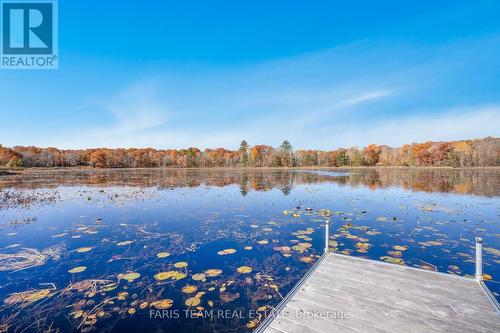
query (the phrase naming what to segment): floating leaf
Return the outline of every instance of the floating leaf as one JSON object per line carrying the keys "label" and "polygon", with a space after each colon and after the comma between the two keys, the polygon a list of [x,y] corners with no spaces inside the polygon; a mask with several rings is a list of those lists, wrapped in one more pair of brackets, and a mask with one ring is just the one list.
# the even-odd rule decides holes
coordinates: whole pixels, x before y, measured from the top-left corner
{"label": "floating leaf", "polygon": [[400,251],[388,251],[388,253],[391,257],[395,257],[397,258],[402,257],[402,252]]}
{"label": "floating leaf", "polygon": [[159,258],[165,258],[171,255],[169,254],[171,253],[165,252],[160,252],[159,254],[158,252],[156,256]]}
{"label": "floating leaf", "polygon": [[196,281],[201,281],[206,279],[206,275],[202,273],[200,273],[192,275],[192,279]]}
{"label": "floating leaf", "polygon": [[68,272],[73,274],[75,273],[79,273],[84,271],[88,268],[85,266],[77,266],[79,267],[75,267],[69,270],[68,271]]}
{"label": "floating leaf", "polygon": [[161,272],[154,275],[154,278],[159,281],[165,280],[167,279],[178,280],[182,279],[186,277],[186,274],[181,272],[175,271],[168,271],[166,272]]}
{"label": "floating leaf", "polygon": [[196,297],[192,297],[188,298],[185,302],[185,305],[190,306],[196,306],[200,304],[200,298]]}
{"label": "floating leaf", "polygon": [[259,322],[259,320],[257,319],[253,319],[249,321],[246,325],[247,328],[252,329],[256,328],[258,326]]}
{"label": "floating leaf", "polygon": [[102,291],[107,292],[111,291],[117,288],[118,284],[116,283],[112,283],[110,284],[105,285],[102,287]]}
{"label": "floating leaf", "polygon": [[405,265],[405,261],[400,258],[395,258],[387,256],[383,256],[379,258],[386,262],[392,263],[396,264]]}
{"label": "floating leaf", "polygon": [[260,240],[256,242],[258,243],[256,244],[265,245],[269,243],[269,241],[267,240]]}
{"label": "floating leaf", "polygon": [[492,276],[488,274],[483,274],[483,280],[488,281],[492,280]]}
{"label": "floating leaf", "polygon": [[226,250],[218,251],[217,254],[220,255],[226,255],[233,254],[237,251],[234,249],[224,249]]}
{"label": "floating leaf", "polygon": [[237,272],[242,273],[250,273],[252,270],[252,268],[248,266],[242,266],[237,268]]}
{"label": "floating leaf", "polygon": [[205,271],[206,276],[209,277],[215,277],[220,275],[221,273],[222,275],[222,270],[218,269],[209,269]]}
{"label": "floating leaf", "polygon": [[428,241],[424,242],[419,242],[420,245],[425,246],[438,246],[443,245],[443,243],[438,241]]}
{"label": "floating leaf", "polygon": [[134,308],[129,308],[127,312],[128,312],[128,314],[132,315],[136,313],[136,309]]}
{"label": "floating leaf", "polygon": [[407,246],[395,245],[397,246],[393,246],[393,250],[394,249],[398,251],[405,251],[409,248]]}
{"label": "floating leaf", "polygon": [[123,292],[118,293],[118,300],[124,300],[128,297],[129,293],[125,291],[121,291]]}
{"label": "floating leaf", "polygon": [[355,246],[357,250],[357,252],[362,253],[367,253],[370,246],[370,244],[369,243],[365,243],[359,242],[355,244]]}
{"label": "floating leaf", "polygon": [[314,260],[314,258],[312,257],[300,257],[299,260],[305,263],[312,263]]}
{"label": "floating leaf", "polygon": [[174,267],[179,268],[183,268],[188,266],[188,263],[186,262],[178,262],[174,264]]}
{"label": "floating leaf", "polygon": [[123,279],[129,281],[127,282],[131,282],[133,281],[141,276],[140,273],[134,272],[129,272],[131,273],[119,274],[118,277],[119,279]]}
{"label": "floating leaf", "polygon": [[140,302],[139,308],[141,309],[145,309],[149,304],[149,303],[145,301],[141,303]]}
{"label": "floating leaf", "polygon": [[247,250],[251,250],[254,248],[251,246],[245,246],[244,249]]}
{"label": "floating leaf", "polygon": [[173,300],[169,299],[164,299],[156,301],[155,301],[151,303],[151,307],[152,306],[159,310],[169,309],[173,304]]}
{"label": "floating leaf", "polygon": [[187,285],[182,288],[182,292],[188,294],[193,293],[197,291],[198,287],[193,285]]}
{"label": "floating leaf", "polygon": [[92,250],[92,247],[83,247],[76,249],[76,252],[81,253],[83,253],[88,252]]}

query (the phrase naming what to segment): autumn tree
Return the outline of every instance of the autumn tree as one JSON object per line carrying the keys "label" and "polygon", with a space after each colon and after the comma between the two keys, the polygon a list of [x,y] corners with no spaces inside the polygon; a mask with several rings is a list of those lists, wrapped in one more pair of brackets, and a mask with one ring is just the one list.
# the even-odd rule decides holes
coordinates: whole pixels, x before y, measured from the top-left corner
{"label": "autumn tree", "polygon": [[294,152],[291,143],[286,140],[276,149],[266,145],[258,145],[250,148],[243,139],[239,149],[234,151],[223,148],[207,149],[202,152],[197,148],[160,150],[151,148],[109,149],[105,148],[78,150],[62,150],[52,147],[47,148],[16,146],[11,148],[0,146],[0,167],[71,167],[88,166],[98,168],[151,167],[232,167],[241,166],[264,167],[287,166],[377,166],[418,166],[479,167],[500,165],[500,138],[489,137],[481,139],[446,142],[431,142],[406,144],[401,147],[378,146],[373,144],[361,149],[354,147],[348,149],[340,148],[332,151],[312,150],[299,150]]}

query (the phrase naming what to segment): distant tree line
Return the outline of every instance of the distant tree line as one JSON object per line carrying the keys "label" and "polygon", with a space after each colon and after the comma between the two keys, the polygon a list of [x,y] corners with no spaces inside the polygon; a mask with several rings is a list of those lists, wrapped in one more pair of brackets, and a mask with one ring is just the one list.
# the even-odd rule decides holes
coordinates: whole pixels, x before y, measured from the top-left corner
{"label": "distant tree line", "polygon": [[347,149],[341,148],[332,151],[310,150],[294,150],[290,142],[286,140],[278,147],[263,145],[249,146],[246,141],[242,141],[238,150],[230,150],[223,148],[199,150],[198,148],[160,150],[149,148],[139,149],[133,148],[125,149],[121,148],[115,149],[102,148],[78,150],[62,150],[55,148],[45,148],[17,146],[10,148],[0,146],[0,167],[10,168],[31,167],[69,167],[88,166],[96,168],[105,168],[202,167],[310,167],[316,166],[327,167],[386,166],[428,166],[473,167],[500,166],[500,138],[487,137],[480,139],[445,142],[431,142],[406,144],[401,147],[392,147],[372,144],[362,148],[352,147]]}

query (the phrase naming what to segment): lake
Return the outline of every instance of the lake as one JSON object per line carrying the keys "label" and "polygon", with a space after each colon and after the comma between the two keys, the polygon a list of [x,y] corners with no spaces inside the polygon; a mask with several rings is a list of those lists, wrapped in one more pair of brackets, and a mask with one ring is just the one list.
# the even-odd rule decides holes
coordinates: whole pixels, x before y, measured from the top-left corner
{"label": "lake", "polygon": [[460,275],[474,275],[474,240],[477,235],[484,239],[484,272],[491,280],[486,283],[498,299],[500,291],[500,229],[500,169],[409,169],[388,169],[295,170],[275,169],[234,169],[46,170],[0,176],[0,332],[25,332],[41,330],[131,332],[250,332],[289,291],[321,255],[324,247],[325,221],[330,220],[330,249],[336,252]]}

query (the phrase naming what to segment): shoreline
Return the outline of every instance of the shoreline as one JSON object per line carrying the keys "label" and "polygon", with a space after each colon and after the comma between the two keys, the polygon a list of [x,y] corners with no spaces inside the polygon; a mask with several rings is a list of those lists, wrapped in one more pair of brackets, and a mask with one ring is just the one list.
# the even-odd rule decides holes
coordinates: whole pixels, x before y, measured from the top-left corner
{"label": "shoreline", "polygon": [[63,172],[80,171],[93,171],[97,172],[102,171],[150,171],[155,170],[159,171],[176,170],[201,170],[236,171],[249,170],[253,171],[258,170],[330,170],[372,170],[453,170],[500,170],[500,166],[470,167],[457,167],[459,168],[444,166],[345,166],[341,167],[319,166],[312,166],[310,167],[149,167],[127,168],[105,168],[83,167],[36,167],[13,169],[0,168],[0,176],[16,175],[28,173],[45,172],[59,171]]}

